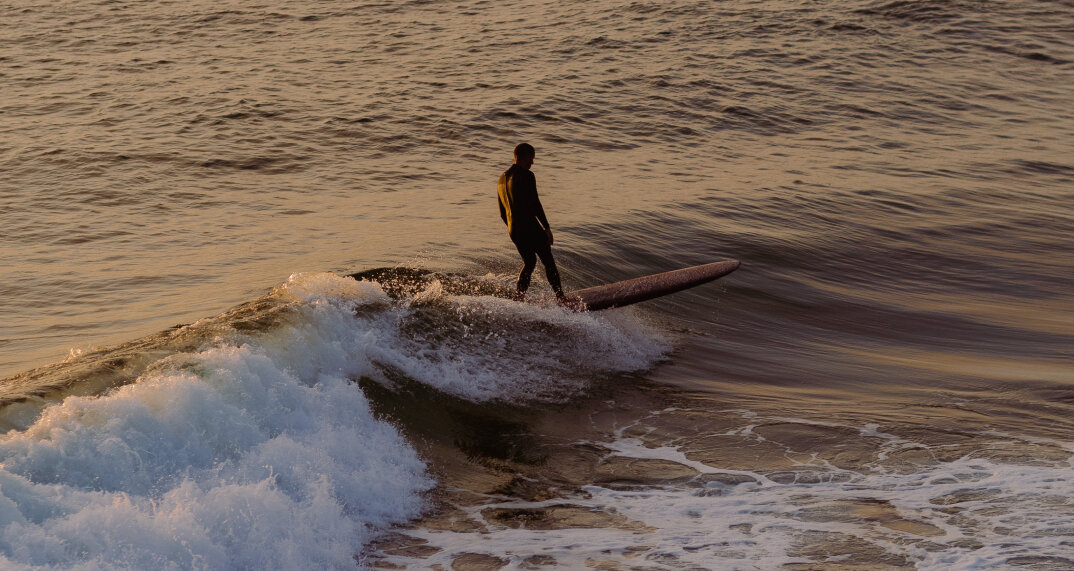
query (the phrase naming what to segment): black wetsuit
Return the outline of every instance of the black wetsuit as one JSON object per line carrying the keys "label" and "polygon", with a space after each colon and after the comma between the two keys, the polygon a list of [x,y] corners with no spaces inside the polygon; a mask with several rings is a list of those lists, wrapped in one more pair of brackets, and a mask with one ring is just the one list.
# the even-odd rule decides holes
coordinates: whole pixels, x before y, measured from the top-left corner
{"label": "black wetsuit", "polygon": [[524,266],[518,277],[517,288],[521,294],[528,289],[538,256],[545,268],[547,278],[557,296],[563,297],[559,274],[554,261],[546,233],[549,225],[537,193],[535,178],[532,172],[517,165],[513,165],[500,176],[498,183],[498,195],[500,214],[508,228],[509,234],[524,262]]}

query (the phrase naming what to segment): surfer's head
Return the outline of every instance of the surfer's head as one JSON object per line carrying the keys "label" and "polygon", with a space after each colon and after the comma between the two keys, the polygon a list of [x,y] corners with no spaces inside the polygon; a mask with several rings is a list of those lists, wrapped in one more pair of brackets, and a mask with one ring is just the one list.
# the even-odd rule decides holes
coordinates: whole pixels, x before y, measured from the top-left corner
{"label": "surfer's head", "polygon": [[527,143],[521,143],[514,148],[514,163],[524,168],[529,169],[533,163],[535,155],[535,150],[533,146]]}

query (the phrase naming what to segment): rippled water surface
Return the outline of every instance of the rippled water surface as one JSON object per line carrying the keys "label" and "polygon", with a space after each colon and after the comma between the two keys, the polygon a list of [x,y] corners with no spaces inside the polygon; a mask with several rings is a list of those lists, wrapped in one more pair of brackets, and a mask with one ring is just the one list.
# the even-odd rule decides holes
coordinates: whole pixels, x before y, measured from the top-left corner
{"label": "rippled water surface", "polygon": [[[957,1],[385,2],[0,2],[0,367],[2,492],[0,558],[5,565],[215,568],[373,564],[682,568],[1066,568],[1074,565],[1071,454],[1074,448],[1074,5],[1067,1]],[[535,169],[565,284],[575,289],[723,258],[741,259],[742,268],[719,282],[631,308],[578,316],[552,306],[540,276],[530,305],[503,300],[519,264],[494,208],[495,180],[523,139],[537,147]],[[336,276],[377,269],[362,283]]]}

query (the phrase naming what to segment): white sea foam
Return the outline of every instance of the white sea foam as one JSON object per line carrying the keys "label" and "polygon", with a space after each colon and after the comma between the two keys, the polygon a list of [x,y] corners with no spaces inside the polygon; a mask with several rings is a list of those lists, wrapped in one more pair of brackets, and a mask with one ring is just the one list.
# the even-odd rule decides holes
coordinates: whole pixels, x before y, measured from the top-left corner
{"label": "white sea foam", "polygon": [[[585,389],[593,375],[649,368],[667,353],[669,345],[658,332],[628,311],[604,315],[573,312],[553,304],[521,303],[490,296],[445,296],[439,283],[435,282],[407,303],[359,317],[360,326],[347,328],[361,332],[352,347],[365,353],[365,361],[453,395],[477,402],[495,400],[560,400]],[[369,374],[378,379],[381,375],[374,369]],[[322,342],[339,342],[325,338]]]}
{"label": "white sea foam", "polygon": [[277,329],[261,341],[223,342],[198,354],[179,356],[134,383],[97,398],[73,397],[46,409],[28,430],[6,434],[0,442],[0,561],[6,566],[160,569],[240,569],[354,568],[354,556],[378,529],[420,515],[423,491],[433,485],[421,460],[393,426],[372,417],[365,395],[346,378],[371,369],[361,349],[367,335],[353,328],[353,307],[386,300],[377,286],[321,278],[292,280],[290,293],[302,303],[295,324]]}
{"label": "white sea foam", "polygon": [[[614,489],[595,485],[585,486],[582,495],[539,502],[510,502],[465,508],[471,516],[490,527],[477,542],[472,534],[419,530],[408,532],[442,550],[426,558],[388,557],[388,561],[414,568],[440,564],[448,567],[460,553],[485,553],[510,561],[508,568],[518,568],[532,556],[550,556],[566,568],[635,565],[656,569],[674,569],[693,565],[709,569],[775,569],[793,563],[817,564],[806,556],[802,549],[827,543],[839,544],[844,554],[856,548],[877,563],[890,556],[922,569],[969,570],[1001,567],[1013,558],[1032,557],[1071,561],[1074,552],[1068,539],[1074,535],[1074,483],[1070,466],[1027,466],[967,457],[911,473],[863,473],[837,470],[824,463],[814,467],[821,477],[794,483],[775,482],[762,474],[723,469],[691,460],[673,447],[647,448],[634,438],[623,438],[603,445],[610,455],[677,461],[708,474],[748,475],[754,480],[734,485],[740,478],[703,478],[692,484]],[[532,509],[567,505],[620,516],[637,523],[632,526],[550,530],[510,528],[483,518],[482,511],[489,508]],[[875,427],[863,427],[862,432],[875,432]]]}

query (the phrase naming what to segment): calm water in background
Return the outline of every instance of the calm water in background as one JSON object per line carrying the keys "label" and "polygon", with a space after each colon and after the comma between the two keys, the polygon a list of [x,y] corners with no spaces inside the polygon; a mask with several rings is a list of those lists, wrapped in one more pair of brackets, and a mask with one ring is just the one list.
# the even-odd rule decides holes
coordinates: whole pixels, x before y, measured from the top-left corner
{"label": "calm water in background", "polygon": [[[313,2],[7,3],[0,5],[0,353],[6,435],[0,445],[4,563],[65,566],[75,562],[221,568],[314,561],[320,567],[386,559],[417,567],[483,557],[509,562],[743,568],[814,564],[942,568],[1074,565],[1071,445],[1074,440],[1074,206],[1074,6],[1069,2],[847,2],[548,2],[509,7],[488,2],[332,3]],[[626,310],[578,317],[544,305],[518,306],[481,293],[509,286],[519,263],[494,209],[494,183],[522,139],[537,146],[536,174],[567,286],[581,287],[723,258],[742,259],[743,269],[713,285]],[[399,300],[330,276],[398,265],[453,274]],[[404,535],[382,534],[425,513]],[[454,281],[485,284],[459,296]]]}

